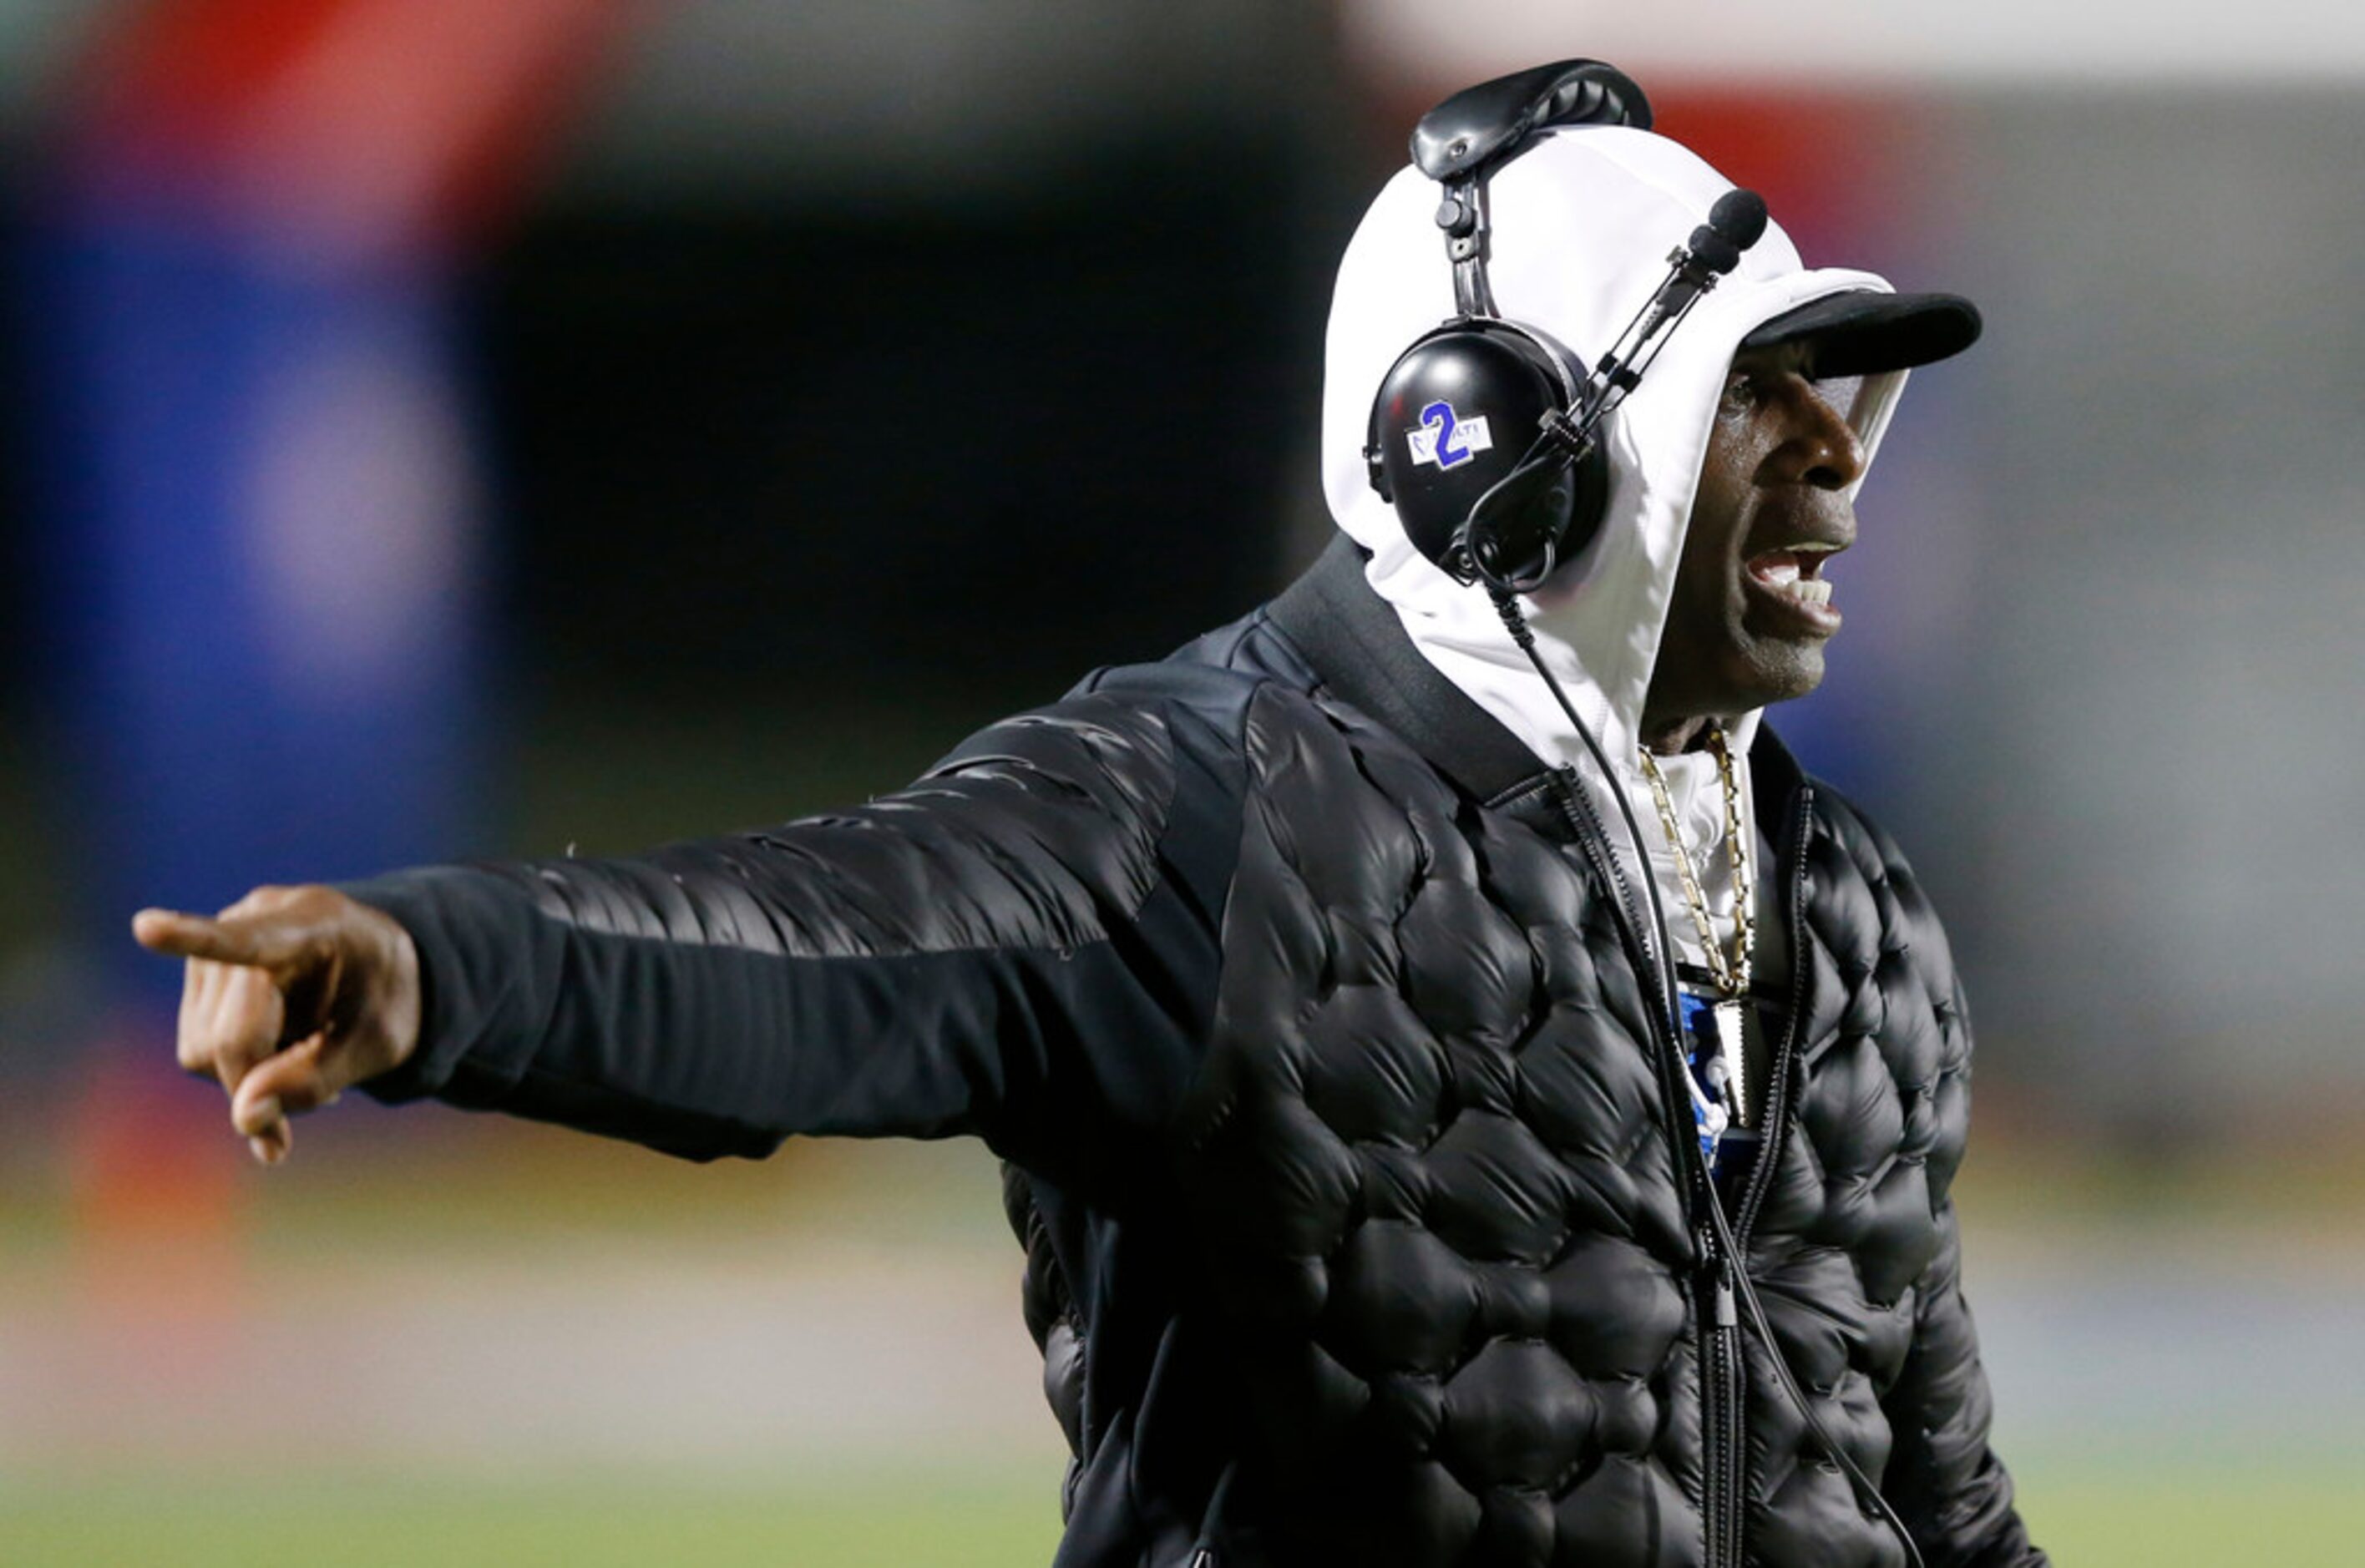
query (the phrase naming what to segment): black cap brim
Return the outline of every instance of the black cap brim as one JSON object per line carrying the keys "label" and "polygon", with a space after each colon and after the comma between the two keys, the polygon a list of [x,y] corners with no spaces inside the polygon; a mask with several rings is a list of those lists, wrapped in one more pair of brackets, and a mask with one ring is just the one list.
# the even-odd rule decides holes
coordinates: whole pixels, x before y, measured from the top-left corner
{"label": "black cap brim", "polygon": [[1892,294],[1855,289],[1810,301],[1766,321],[1742,340],[1743,349],[1760,349],[1810,338],[1814,348],[1809,373],[1822,378],[1859,375],[1919,367],[1956,354],[1975,343],[1983,327],[1979,311],[1967,299],[1948,293]]}

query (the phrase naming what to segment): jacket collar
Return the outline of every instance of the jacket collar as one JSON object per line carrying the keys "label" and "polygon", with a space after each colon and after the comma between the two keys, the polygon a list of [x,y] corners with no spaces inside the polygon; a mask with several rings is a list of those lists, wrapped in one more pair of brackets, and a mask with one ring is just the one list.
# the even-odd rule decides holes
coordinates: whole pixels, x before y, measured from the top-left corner
{"label": "jacket collar", "polygon": [[[1511,813],[1557,840],[1568,840],[1571,830],[1548,794],[1549,768],[1538,756],[1420,655],[1392,608],[1370,586],[1365,577],[1366,554],[1343,533],[1338,534],[1312,566],[1267,607],[1268,620],[1298,651],[1318,683],[1317,691],[1348,703],[1397,735],[1468,798]],[[1751,752],[1759,826],[1777,846],[1782,845],[1786,805],[1803,778],[1799,766],[1769,725],[1760,724]]]}
{"label": "jacket collar", "polygon": [[1355,707],[1402,738],[1467,797],[1488,802],[1541,779],[1546,771],[1543,762],[1506,727],[1435,668],[1418,650],[1390,606],[1371,588],[1364,576],[1365,553],[1340,532],[1309,569],[1269,605],[1270,620],[1300,651],[1326,693]]}

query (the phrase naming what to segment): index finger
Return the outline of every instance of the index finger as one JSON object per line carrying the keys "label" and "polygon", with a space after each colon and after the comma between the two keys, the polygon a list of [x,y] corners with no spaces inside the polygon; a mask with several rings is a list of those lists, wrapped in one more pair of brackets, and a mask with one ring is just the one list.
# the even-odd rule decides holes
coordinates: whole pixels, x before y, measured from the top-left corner
{"label": "index finger", "polygon": [[131,923],[135,938],[151,950],[170,956],[214,960],[253,967],[275,967],[296,956],[301,946],[299,939],[234,917],[227,920],[156,908],[140,910]]}

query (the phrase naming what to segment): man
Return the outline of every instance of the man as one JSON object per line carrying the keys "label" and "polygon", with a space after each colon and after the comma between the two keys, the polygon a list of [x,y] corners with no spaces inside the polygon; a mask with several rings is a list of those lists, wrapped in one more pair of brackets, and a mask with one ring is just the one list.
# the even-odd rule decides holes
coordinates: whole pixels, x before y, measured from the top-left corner
{"label": "man", "polygon": [[1950,296],[1897,297],[1869,274],[1808,270],[1774,228],[1665,339],[1607,433],[1606,490],[1587,541],[1520,602],[1490,602],[1373,483],[1375,463],[1457,464],[1479,442],[1467,408],[1419,429],[1376,393],[1402,353],[1470,295],[1592,356],[1614,342],[1728,182],[1648,126],[1639,96],[1563,115],[1589,77],[1563,65],[1475,89],[1492,137],[1483,244],[1463,248],[1429,174],[1407,168],[1375,201],[1341,265],[1328,347],[1325,486],[1343,536],[1274,602],[1154,666],[1101,671],[1057,705],[985,730],[911,789],[856,811],[628,860],[419,869],[338,890],[259,890],[215,920],[145,911],[140,939],[190,959],[181,1062],[220,1078],[261,1158],[286,1153],[289,1119],[351,1086],[563,1122],[694,1158],[764,1154],[790,1133],[979,1135],[1002,1154],[1052,1404],[1072,1447],[1061,1564],[1900,1562],[2037,1565],[1995,1457],[1946,1190],[1963,1149],[1969,1038],[1944,937],[1896,848],[1852,805],[1802,777],[1757,710],[1814,689],[1839,618],[1821,566],[1854,539],[1853,499],[1908,367],[1966,347],[1978,318]]}

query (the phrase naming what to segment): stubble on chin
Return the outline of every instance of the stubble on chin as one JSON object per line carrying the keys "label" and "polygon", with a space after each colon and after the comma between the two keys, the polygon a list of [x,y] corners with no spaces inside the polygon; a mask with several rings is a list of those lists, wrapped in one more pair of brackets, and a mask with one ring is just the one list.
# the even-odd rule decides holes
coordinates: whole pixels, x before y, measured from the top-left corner
{"label": "stubble on chin", "polygon": [[1797,642],[1769,638],[1754,638],[1744,651],[1738,651],[1731,669],[1735,689],[1747,694],[1744,711],[1808,696],[1820,687],[1825,676],[1824,646],[1821,642]]}

